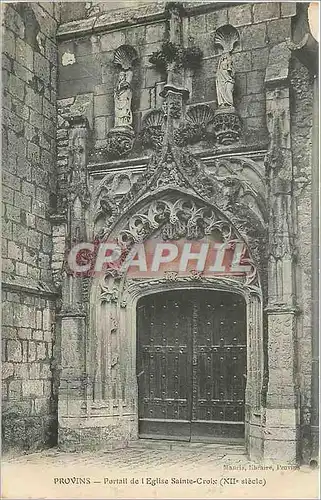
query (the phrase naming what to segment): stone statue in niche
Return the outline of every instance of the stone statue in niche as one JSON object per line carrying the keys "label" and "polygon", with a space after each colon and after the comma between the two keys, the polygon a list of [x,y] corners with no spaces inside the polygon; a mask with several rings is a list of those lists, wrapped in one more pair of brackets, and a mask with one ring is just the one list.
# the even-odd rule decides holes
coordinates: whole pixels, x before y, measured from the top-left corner
{"label": "stone statue in niche", "polygon": [[234,107],[233,95],[234,91],[235,81],[235,72],[233,66],[232,59],[230,54],[223,54],[219,61],[218,68],[216,76],[216,81],[217,101],[219,107]]}
{"label": "stone statue in niche", "polygon": [[118,81],[114,93],[115,117],[115,127],[132,126],[132,119],[133,119],[131,107],[132,101],[132,91],[131,84],[133,76],[133,72],[131,68],[125,69],[121,69],[119,74]]}
{"label": "stone statue in niche", "polygon": [[235,83],[235,74],[231,54],[235,46],[239,41],[239,33],[232,25],[226,25],[219,28],[215,34],[214,43],[223,49],[219,62],[216,77],[216,90],[218,107],[215,113],[214,124],[215,134],[218,142],[224,145],[228,145],[239,140],[240,132],[240,119],[234,107],[234,98],[233,98]]}
{"label": "stone statue in niche", "polygon": [[122,45],[114,52],[114,64],[119,68],[119,72],[114,90],[114,126],[109,132],[107,136],[107,153],[110,159],[116,159],[126,156],[131,150],[133,146],[135,135],[132,125],[133,120],[132,109],[132,91],[133,69],[134,64],[137,59],[137,53],[135,49],[129,45]]}

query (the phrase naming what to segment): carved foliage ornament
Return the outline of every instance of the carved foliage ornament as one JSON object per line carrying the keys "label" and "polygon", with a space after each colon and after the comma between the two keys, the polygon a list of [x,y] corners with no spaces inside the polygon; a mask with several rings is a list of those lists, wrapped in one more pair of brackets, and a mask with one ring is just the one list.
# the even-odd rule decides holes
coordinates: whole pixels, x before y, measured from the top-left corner
{"label": "carved foliage ornament", "polygon": [[[137,213],[130,218],[125,228],[119,232],[117,240],[118,245],[124,249],[124,254],[119,267],[107,272],[111,275],[121,277],[126,271],[126,257],[132,247],[136,244],[141,244],[149,238],[158,234],[164,241],[173,240],[179,240],[184,237],[187,240],[200,240],[208,236],[213,236],[216,241],[232,244],[239,239],[230,222],[216,212],[214,208],[184,197],[180,198],[175,201],[167,200],[156,200],[143,212]],[[246,284],[254,284],[257,280],[257,270],[251,259],[248,257],[243,259],[244,264],[248,264],[252,267],[252,271],[246,276]],[[113,290],[109,290],[102,298],[107,301],[118,301],[118,295],[114,295]],[[196,280],[203,278],[199,273],[193,273],[191,279]],[[167,279],[176,279],[172,276]]]}
{"label": "carved foliage ornament", "polygon": [[218,142],[224,145],[229,145],[233,143],[238,141],[240,137],[241,127],[240,119],[237,113],[232,111],[232,109],[226,113],[226,110],[221,111],[217,110],[214,120],[214,129],[216,137]]}
{"label": "carved foliage ornament", "polygon": [[278,171],[282,168],[284,157],[283,149],[286,147],[289,134],[289,120],[286,114],[281,96],[281,91],[277,88],[273,93],[273,98],[269,99],[267,106],[267,125],[270,136],[270,144],[268,152],[265,157],[265,164],[268,174],[271,169]]}
{"label": "carved foliage ornament", "polygon": [[195,46],[185,48],[179,44],[174,43],[171,41],[165,41],[162,45],[161,50],[153,52],[149,59],[149,62],[154,65],[161,74],[165,74],[168,70],[169,65],[175,65],[176,70],[183,68],[195,69],[199,68],[203,55],[202,50]]}
{"label": "carved foliage ornament", "polygon": [[222,197],[222,189],[217,182],[206,173],[203,167],[188,151],[175,148],[175,155],[171,149],[166,150],[161,159],[155,154],[152,158],[147,171],[142,174],[133,185],[130,191],[126,194],[119,207],[121,212],[127,211],[133,203],[146,193],[155,192],[166,187],[180,188],[189,189],[190,191],[208,199],[220,200]]}
{"label": "carved foliage ornament", "polygon": [[[130,213],[134,206],[153,195],[154,198],[163,198],[165,191],[172,190],[183,191],[191,196],[196,196],[211,204],[216,205],[231,221],[242,236],[247,239],[251,251],[260,267],[264,266],[263,256],[266,243],[266,216],[264,204],[256,202],[262,200],[256,190],[243,180],[239,179],[235,176],[231,180],[229,174],[225,175],[224,171],[220,177],[211,175],[195,157],[187,151],[177,148],[169,147],[160,157],[158,153],[153,156],[147,170],[139,176],[119,203],[119,213]],[[116,220],[112,217],[104,222],[99,234],[100,240],[106,240],[115,230]],[[132,237],[127,237],[131,241]]]}
{"label": "carved foliage ornament", "polygon": [[232,238],[233,232],[231,225],[217,216],[213,209],[207,206],[200,206],[193,200],[186,198],[181,198],[174,202],[167,200],[154,201],[149,207],[147,212],[136,214],[130,218],[126,228],[120,232],[118,239],[120,245],[130,245],[143,242],[148,237],[152,235],[156,230],[160,229],[163,240],[176,240],[184,237],[187,239],[201,239],[215,231],[219,232],[223,242],[228,241]]}
{"label": "carved foliage ornament", "polygon": [[117,218],[119,214],[119,210],[118,207],[121,199],[130,189],[132,185],[132,175],[129,171],[116,174],[110,174],[105,176],[93,194],[93,202],[92,215],[91,215],[94,225],[94,233],[96,238],[100,238],[102,235],[106,226],[111,225]]}

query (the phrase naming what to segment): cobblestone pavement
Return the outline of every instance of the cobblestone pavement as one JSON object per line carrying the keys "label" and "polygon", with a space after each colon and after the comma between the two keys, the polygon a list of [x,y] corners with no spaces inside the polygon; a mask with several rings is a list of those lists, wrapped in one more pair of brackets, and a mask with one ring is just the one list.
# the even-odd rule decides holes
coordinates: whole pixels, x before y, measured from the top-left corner
{"label": "cobblestone pavement", "polygon": [[263,470],[256,465],[248,461],[243,446],[227,446],[215,444],[185,443],[165,441],[161,442],[142,440],[131,444],[128,448],[96,453],[62,453],[57,448],[22,456],[4,456],[2,470],[3,498],[168,498],[274,498],[307,498],[318,498],[317,485],[317,471],[287,470],[279,468],[282,464],[273,464],[273,470]]}

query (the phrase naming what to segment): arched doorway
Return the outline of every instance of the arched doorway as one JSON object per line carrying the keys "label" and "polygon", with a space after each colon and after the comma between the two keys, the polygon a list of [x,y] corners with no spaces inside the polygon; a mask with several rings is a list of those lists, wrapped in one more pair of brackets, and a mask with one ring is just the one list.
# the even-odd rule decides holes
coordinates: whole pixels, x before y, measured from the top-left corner
{"label": "arched doorway", "polygon": [[137,301],[137,358],[138,402],[138,433],[140,438],[170,439],[190,441],[235,442],[243,441],[244,435],[246,374],[247,370],[247,343],[246,306],[244,298],[238,294],[215,290],[185,289],[156,293],[142,297]]}

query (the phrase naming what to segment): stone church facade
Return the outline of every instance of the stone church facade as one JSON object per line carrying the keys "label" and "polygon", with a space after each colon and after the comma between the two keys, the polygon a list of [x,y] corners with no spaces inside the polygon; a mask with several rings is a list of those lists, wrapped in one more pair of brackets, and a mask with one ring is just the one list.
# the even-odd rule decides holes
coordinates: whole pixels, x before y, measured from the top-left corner
{"label": "stone church facade", "polygon": [[[139,438],[243,442],[251,461],[274,460],[309,463],[318,457],[318,246],[317,73],[318,47],[308,28],[308,4],[291,2],[241,3],[207,2],[142,2],[114,8],[102,2],[7,4],[3,9],[3,298],[2,333],[3,390],[3,447],[28,450],[58,444],[63,450],[109,449]],[[175,242],[188,242],[190,251],[186,273],[175,267],[160,273],[146,272],[129,274],[125,258],[138,246],[165,241],[171,250]],[[209,274],[200,270],[194,244],[216,245],[216,262],[221,248],[243,249],[238,258],[246,272],[224,272],[217,262]],[[92,273],[99,248],[115,241],[122,252],[118,264],[104,266],[104,272]],[[71,267],[70,250],[88,246],[77,255],[78,273]]]}

